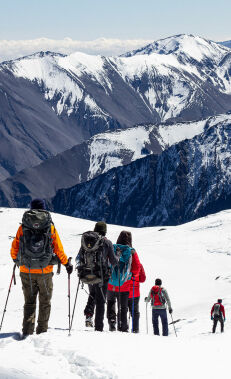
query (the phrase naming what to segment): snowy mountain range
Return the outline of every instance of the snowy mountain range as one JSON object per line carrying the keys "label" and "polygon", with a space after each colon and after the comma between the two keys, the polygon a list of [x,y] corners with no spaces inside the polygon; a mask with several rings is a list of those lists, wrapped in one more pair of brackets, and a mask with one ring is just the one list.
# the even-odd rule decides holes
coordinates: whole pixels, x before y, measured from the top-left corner
{"label": "snowy mountain range", "polygon": [[0,123],[1,127],[0,152],[0,181],[26,168],[37,165],[43,161],[80,143],[99,133],[121,129],[126,129],[138,124],[157,124],[166,120],[185,121],[197,120],[230,110],[231,88],[231,54],[230,49],[210,41],[190,35],[179,35],[164,39],[120,57],[110,57],[94,56],[78,53],[67,56],[48,52],[36,54],[13,61],[0,64]]}
{"label": "snowy mountain range", "polygon": [[208,119],[204,126],[204,131],[193,138],[184,140],[171,146],[158,155],[151,154],[144,158],[136,160],[128,165],[112,169],[94,179],[71,188],[58,191],[52,202],[53,208],[56,212],[74,216],[87,218],[92,220],[103,219],[110,223],[133,226],[174,225],[184,223],[205,215],[229,208],[231,204],[231,174],[230,170],[231,164],[231,115],[222,116]]}
{"label": "snowy mountain range", "polygon": [[78,145],[43,162],[40,165],[26,169],[0,183],[0,199],[2,206],[15,206],[26,207],[31,198],[37,197],[46,198],[54,197],[56,193],[59,189],[68,188],[80,183],[90,180],[102,174],[115,167],[126,165],[140,158],[150,154],[159,154],[165,149],[175,143],[187,138],[192,138],[196,135],[202,133],[206,124],[209,120],[207,119],[196,122],[189,122],[174,124],[144,125],[114,132],[99,134],[91,138],[90,140]]}
{"label": "snowy mountain range", "polygon": [[[226,127],[231,107],[231,53],[230,49],[214,42],[190,35],[178,35],[151,43],[145,47],[118,57],[93,56],[77,53],[66,56],[49,52],[36,54],[13,61],[0,64],[0,134],[0,205],[9,206],[26,206],[32,197],[45,197],[53,208],[68,214],[78,212],[81,217],[97,218],[111,216],[109,222],[132,225],[154,225],[158,223],[178,223],[198,217],[204,210],[192,212],[186,211],[176,202],[176,209],[182,210],[182,216],[174,207],[168,212],[168,199],[163,197],[161,211],[155,216],[155,201],[150,199],[150,207],[144,207],[145,201],[137,199],[141,210],[121,217],[120,212],[121,207],[111,212],[112,202],[107,200],[111,196],[117,196],[120,184],[116,184],[114,193],[103,180],[112,181],[113,175],[120,177],[123,172],[127,179],[125,187],[136,177],[140,186],[140,171],[146,164],[147,173],[145,181],[149,181],[152,170],[156,170],[154,162],[158,162],[177,146],[177,149],[194,148],[187,139],[194,141],[201,134],[200,144],[206,143],[206,127],[212,123],[218,127]],[[158,172],[164,185],[155,189],[151,186],[148,193],[161,190],[164,195],[165,178],[170,168],[166,166],[162,171]],[[65,197],[71,199],[71,193],[75,193],[73,186],[77,188],[78,196],[68,205],[64,200],[62,204],[56,203]],[[129,207],[137,195],[128,189],[125,193]],[[92,202],[92,215],[82,213],[86,201]],[[96,193],[92,192],[95,183],[100,183],[111,191],[110,196],[99,185]],[[96,197],[105,200],[98,214]],[[227,178],[227,173],[215,166],[220,176]],[[171,166],[177,176],[178,169],[175,160]],[[166,192],[165,196],[178,191],[172,188]],[[187,198],[187,206],[191,206],[192,198]],[[148,184],[141,192],[147,194]],[[58,191],[64,189],[65,196]],[[208,185],[206,194],[211,191]],[[195,178],[197,173],[190,172]],[[134,186],[139,193],[136,182]],[[209,118],[220,114],[224,115]]]}

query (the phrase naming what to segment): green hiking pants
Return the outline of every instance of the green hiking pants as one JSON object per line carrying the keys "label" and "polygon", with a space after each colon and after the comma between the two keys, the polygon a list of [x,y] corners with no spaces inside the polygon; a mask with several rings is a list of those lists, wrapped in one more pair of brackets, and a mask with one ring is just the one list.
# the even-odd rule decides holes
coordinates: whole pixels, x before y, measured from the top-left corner
{"label": "green hiking pants", "polygon": [[50,315],[51,306],[51,302],[53,287],[53,283],[52,279],[53,273],[43,274],[29,274],[21,272],[20,275],[22,283],[22,287],[25,301],[24,306],[24,311],[23,326],[22,330],[23,334],[33,334],[35,325],[36,309],[36,303],[38,293],[39,295],[39,303],[38,324],[36,329],[36,333],[39,334],[47,331],[48,327],[48,323]]}

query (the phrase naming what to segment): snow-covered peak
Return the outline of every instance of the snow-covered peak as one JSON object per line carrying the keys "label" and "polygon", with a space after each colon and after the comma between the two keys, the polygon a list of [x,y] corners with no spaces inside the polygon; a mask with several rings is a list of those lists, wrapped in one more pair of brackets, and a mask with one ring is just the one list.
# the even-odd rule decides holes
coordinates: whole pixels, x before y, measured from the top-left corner
{"label": "snow-covered peak", "polygon": [[148,45],[143,48],[136,50],[126,54],[125,56],[141,55],[146,54],[150,55],[154,53],[164,55],[168,55],[173,54],[177,56],[184,54],[198,61],[200,61],[206,58],[212,58],[216,57],[219,58],[229,51],[226,47],[220,45],[212,41],[197,36],[184,34],[173,36],[163,39],[154,42]]}
{"label": "snow-covered peak", "polygon": [[[182,34],[163,39],[120,57],[107,57],[90,55],[78,52],[65,56],[49,52],[36,54],[0,65],[0,71],[5,69],[12,72],[15,76],[27,79],[39,85],[46,99],[52,103],[52,108],[59,116],[63,113],[69,115],[78,113],[79,108],[89,110],[93,118],[97,117],[108,121],[108,117],[118,115],[122,112],[126,113],[120,119],[121,126],[124,127],[124,120],[129,120],[129,127],[138,123],[157,122],[179,117],[183,120],[193,120],[229,110],[224,94],[231,94],[231,81],[230,77],[231,57],[230,49],[219,44],[197,36]],[[135,112],[131,109],[130,105],[140,103],[136,109],[143,109],[134,117]],[[118,95],[123,104],[119,110],[117,102]],[[128,92],[130,100],[126,102]],[[133,123],[132,117],[136,118]]]}
{"label": "snow-covered peak", "polygon": [[[57,87],[59,87],[59,82],[55,76],[65,76],[64,81],[66,80],[66,72],[70,72],[69,79],[72,74],[79,76],[86,74],[93,76],[100,81],[100,75],[103,75],[105,58],[101,56],[97,56],[89,55],[79,52],[74,53],[67,56],[62,54],[58,54],[51,52],[40,52],[12,61],[2,63],[2,68],[10,68],[14,75],[31,80],[43,81],[45,83],[49,79],[56,78]],[[64,68],[65,74],[63,71]]]}
{"label": "snow-covered peak", "polygon": [[[46,100],[53,100],[57,95],[58,99],[55,110],[59,116],[64,110],[70,115],[78,102],[84,100],[86,107],[97,113],[101,117],[105,117],[105,113],[98,107],[94,99],[89,95],[84,95],[84,84],[76,77],[81,77],[84,73],[89,75],[91,78],[93,77],[100,82],[105,83],[102,72],[103,70],[103,57],[87,55],[82,53],[75,53],[68,56],[51,52],[41,52],[21,58],[14,61],[4,62],[0,67],[0,69],[10,69],[15,76],[24,78],[36,83],[43,88],[44,93]],[[110,87],[109,81],[106,86]]]}
{"label": "snow-covered peak", "polygon": [[18,58],[14,60],[4,61],[0,64],[0,69],[3,68],[10,66],[14,66],[16,62],[26,62],[29,60],[39,59],[42,58],[46,58],[50,59],[60,57],[65,57],[66,55],[59,53],[48,51],[40,51],[23,57]]}

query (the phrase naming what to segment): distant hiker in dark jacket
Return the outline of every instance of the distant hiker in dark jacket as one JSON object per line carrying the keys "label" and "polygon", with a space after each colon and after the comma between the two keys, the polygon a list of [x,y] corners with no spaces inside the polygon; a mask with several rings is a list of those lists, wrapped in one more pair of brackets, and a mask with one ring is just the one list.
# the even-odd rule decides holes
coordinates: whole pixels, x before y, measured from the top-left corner
{"label": "distant hiker in dark jacket", "polygon": [[132,321],[133,323],[133,328],[132,328],[134,333],[139,333],[139,322],[140,314],[139,310],[140,290],[140,283],[141,283],[145,282],[146,278],[145,272],[142,264],[140,264],[140,269],[139,273],[131,278],[130,288],[129,293],[128,306],[131,317],[132,317],[134,312],[134,317]]}
{"label": "distant hiker in dark jacket", "polygon": [[145,298],[145,301],[148,302],[151,300],[152,308],[152,320],[154,332],[155,335],[159,335],[159,325],[158,318],[160,317],[161,319],[163,332],[163,336],[168,336],[168,322],[166,308],[166,303],[167,303],[170,315],[173,311],[171,305],[171,304],[167,291],[162,286],[161,288],[162,283],[161,279],[156,279],[155,282],[155,286],[152,287],[147,298]]}
{"label": "distant hiker in dark jacket", "polygon": [[225,331],[224,330],[224,321],[226,320],[225,315],[225,310],[223,305],[222,304],[222,299],[218,299],[217,303],[214,304],[211,310],[211,320],[213,320],[213,325],[212,332],[215,333],[218,321],[220,322],[221,326],[221,332]]}
{"label": "distant hiker in dark jacket", "polygon": [[[103,321],[104,317],[106,296],[109,276],[103,277],[103,282],[97,284],[93,284],[89,285],[89,295],[87,304],[84,311],[84,315],[86,316],[86,326],[93,326],[92,318],[94,313],[94,307],[95,309],[95,331],[103,331],[104,324]],[[112,242],[105,237],[107,230],[107,226],[105,222],[100,221],[95,224],[94,232],[98,233],[103,239],[103,249],[102,251],[104,260],[107,264],[109,268],[109,263],[113,266],[117,265],[118,261],[114,253]],[[77,263],[77,268],[85,263],[81,261],[83,254],[81,247],[76,259]]]}
{"label": "distant hiker in dark jacket", "polygon": [[[20,266],[20,274],[25,301],[24,306],[24,315],[22,333],[23,331],[23,336],[33,334],[35,325],[36,305],[37,296],[39,293],[39,303],[38,324],[36,329],[36,333],[39,334],[47,331],[51,307],[51,300],[53,288],[53,282],[52,278],[53,274],[53,265],[49,263],[46,267],[40,268],[30,268],[25,264],[20,264],[23,255],[22,250],[24,250],[26,235],[30,234],[27,227],[22,223],[18,230],[15,238],[12,243],[11,252],[11,256],[15,263]],[[62,244],[57,231],[52,223],[48,223],[48,233],[50,234],[53,253],[58,257],[62,264],[66,266],[67,272],[71,274],[73,267],[64,252]],[[41,199],[35,199],[31,201],[31,212],[29,211],[28,217],[36,217],[36,213],[41,219],[46,212],[49,220],[51,220],[48,212],[45,211],[45,202]],[[36,233],[32,235],[30,242],[35,245],[42,242],[34,240],[39,236]]]}
{"label": "distant hiker in dark jacket", "polygon": [[[116,331],[116,318],[117,320],[117,327],[119,331],[126,332],[128,331],[127,313],[128,309],[128,303],[129,293],[131,285],[131,278],[123,283],[120,287],[112,284],[108,283],[107,299],[107,315],[109,326],[110,331]],[[132,255],[131,266],[130,270],[131,274],[130,277],[132,276],[136,277],[140,270],[140,263],[137,252],[132,247],[132,234],[128,231],[122,231],[119,236],[116,243],[122,247],[130,247],[132,251]],[[117,318],[115,311],[116,299],[118,306],[118,311]]]}

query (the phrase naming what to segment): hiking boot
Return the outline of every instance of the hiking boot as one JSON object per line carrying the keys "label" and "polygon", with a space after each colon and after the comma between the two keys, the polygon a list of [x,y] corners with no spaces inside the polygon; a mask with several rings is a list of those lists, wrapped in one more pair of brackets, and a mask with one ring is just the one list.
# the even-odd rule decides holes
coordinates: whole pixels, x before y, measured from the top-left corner
{"label": "hiking boot", "polygon": [[46,331],[48,330],[44,330],[36,329],[36,334],[38,335],[44,333],[48,332]]}
{"label": "hiking boot", "polygon": [[85,321],[85,326],[88,327],[93,327],[93,321],[91,317],[87,317]]}
{"label": "hiking boot", "polygon": [[118,331],[124,332],[128,332],[128,325],[121,325],[119,326],[118,326],[117,330],[118,328]]}
{"label": "hiking boot", "polygon": [[109,331],[113,331],[111,332],[116,331],[116,326],[115,322],[110,322],[109,325]]}

